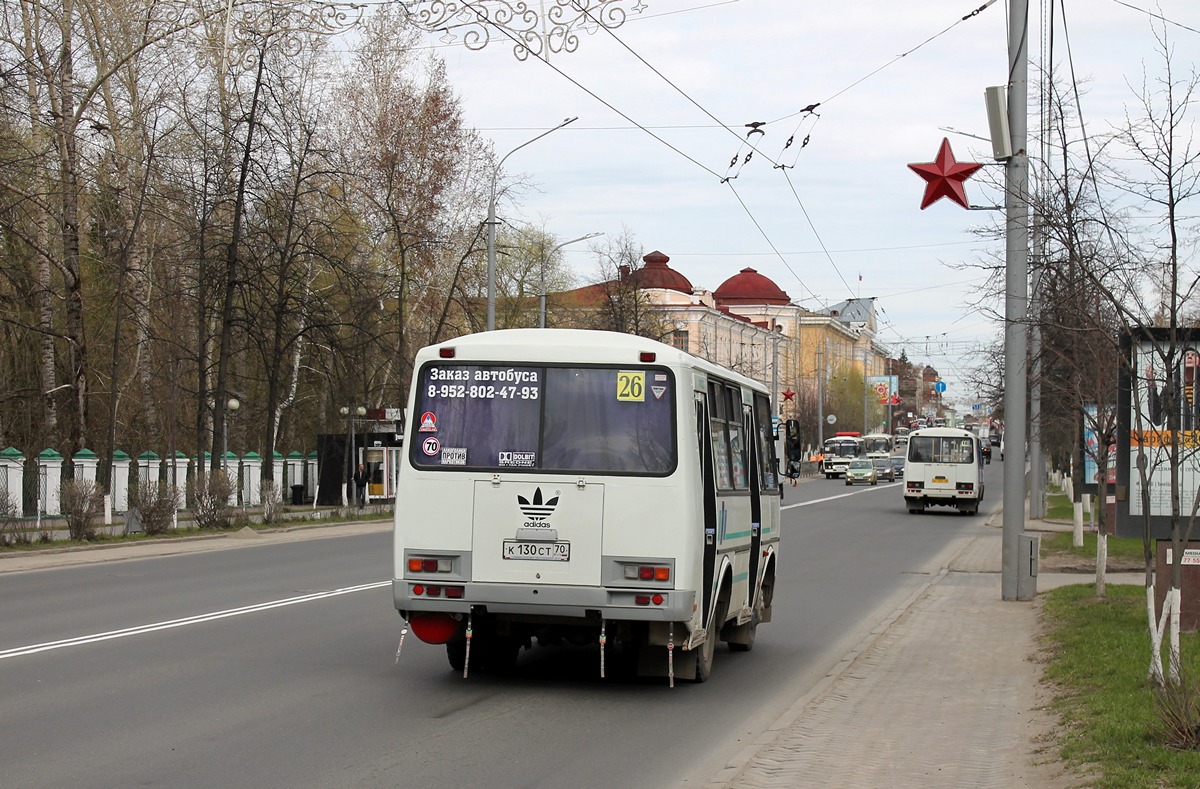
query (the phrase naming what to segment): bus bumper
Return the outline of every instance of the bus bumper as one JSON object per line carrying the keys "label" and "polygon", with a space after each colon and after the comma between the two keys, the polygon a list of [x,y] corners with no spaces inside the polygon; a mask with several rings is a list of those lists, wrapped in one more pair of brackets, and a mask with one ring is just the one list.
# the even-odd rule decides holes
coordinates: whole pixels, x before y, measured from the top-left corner
{"label": "bus bumper", "polygon": [[[396,609],[403,614],[410,612],[466,612],[483,607],[489,614],[508,614],[524,616],[546,616],[576,619],[585,619],[598,615],[608,620],[679,622],[692,620],[695,608],[695,590],[662,589],[622,589],[601,587],[535,586],[523,584],[476,583],[454,584],[463,586],[462,598],[451,599],[441,597],[417,596],[412,593],[413,581],[393,578],[393,596]],[[659,594],[663,602],[656,604],[652,599]],[[648,604],[639,601],[650,597]]]}

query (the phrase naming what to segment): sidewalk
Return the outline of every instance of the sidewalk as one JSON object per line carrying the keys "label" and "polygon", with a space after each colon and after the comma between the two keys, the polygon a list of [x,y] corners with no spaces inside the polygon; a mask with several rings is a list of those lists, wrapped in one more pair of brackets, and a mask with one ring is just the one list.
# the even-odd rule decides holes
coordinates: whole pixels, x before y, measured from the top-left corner
{"label": "sidewalk", "polygon": [[[1002,529],[988,526],[987,532],[970,540],[929,583],[895,611],[808,694],[804,696],[708,783],[707,789],[793,789],[797,787],[963,787],[984,788],[1045,787],[1051,789],[1087,786],[1085,778],[1068,775],[1053,753],[1051,739],[1058,722],[1041,708],[1045,701],[1039,687],[1041,670],[1034,660],[1038,603],[1001,600]],[[1094,583],[1094,574],[1043,573],[1038,575],[1038,593],[1063,585]],[[1108,575],[1110,584],[1144,583],[1141,572]]]}
{"label": "sidewalk", "polygon": [[0,573],[29,571],[95,563],[241,548],[250,545],[264,545],[297,539],[321,539],[392,530],[393,523],[391,519],[331,523],[297,520],[274,528],[258,531],[247,527],[237,531],[150,540],[132,543],[101,543],[85,546],[66,546],[26,552],[18,551],[0,554]]}

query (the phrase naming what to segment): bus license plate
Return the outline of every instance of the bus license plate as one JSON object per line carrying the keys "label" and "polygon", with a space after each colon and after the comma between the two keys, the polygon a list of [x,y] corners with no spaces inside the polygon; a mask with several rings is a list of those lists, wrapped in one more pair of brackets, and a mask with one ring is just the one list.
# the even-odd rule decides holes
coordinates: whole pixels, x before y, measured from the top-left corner
{"label": "bus license plate", "polygon": [[570,561],[570,544],[566,542],[530,542],[511,540],[504,540],[502,546],[502,559],[508,560]]}

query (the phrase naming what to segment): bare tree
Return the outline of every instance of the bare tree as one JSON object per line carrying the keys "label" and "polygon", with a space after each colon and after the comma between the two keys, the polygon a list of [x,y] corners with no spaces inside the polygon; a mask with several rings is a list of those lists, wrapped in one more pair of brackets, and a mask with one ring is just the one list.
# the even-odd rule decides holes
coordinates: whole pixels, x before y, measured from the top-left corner
{"label": "bare tree", "polygon": [[[1183,441],[1183,389],[1181,377],[1185,351],[1181,336],[1183,308],[1200,282],[1195,266],[1180,253],[1185,243],[1182,208],[1200,194],[1200,151],[1194,147],[1192,111],[1199,79],[1194,70],[1181,78],[1174,72],[1174,55],[1163,28],[1157,32],[1163,73],[1136,90],[1136,109],[1128,111],[1124,126],[1117,130],[1114,147],[1123,152],[1124,171],[1110,177],[1112,184],[1133,201],[1141,234],[1117,235],[1113,222],[1101,206],[1099,232],[1079,232],[1085,225],[1080,216],[1066,229],[1064,270],[1073,268],[1088,282],[1073,291],[1085,294],[1082,302],[1077,301],[1070,324],[1078,323],[1080,312],[1095,315],[1088,328],[1101,329],[1116,323],[1151,355],[1138,361],[1147,369],[1133,369],[1133,355],[1117,357],[1131,381],[1137,475],[1130,484],[1143,520],[1148,626],[1151,646],[1150,677],[1159,686],[1165,684],[1161,651],[1164,634],[1169,636],[1169,679],[1172,686],[1180,683],[1179,600],[1183,552],[1200,506],[1200,491],[1182,486],[1185,466],[1191,475],[1198,462],[1196,449]],[[1151,526],[1151,486],[1166,493],[1173,556],[1170,587],[1160,617],[1154,611],[1154,557]],[[1083,191],[1062,189],[1059,195],[1078,196]],[[1079,325],[1066,326],[1078,334]]]}
{"label": "bare tree", "polygon": [[428,337],[431,320],[447,315],[462,283],[462,266],[470,259],[461,254],[461,244],[470,243],[481,216],[481,191],[463,178],[468,173],[478,179],[489,152],[473,132],[464,127],[460,102],[450,86],[443,63],[421,54],[417,31],[406,24],[404,13],[382,6],[365,21],[352,63],[340,79],[348,111],[339,117],[339,141],[346,157],[345,170],[353,172],[371,249],[370,258],[381,279],[381,290],[375,294],[383,314],[370,365],[380,372],[370,387],[376,399],[403,402],[415,349],[409,339],[410,327],[425,327],[417,336]]}
{"label": "bare tree", "polygon": [[665,342],[674,330],[674,326],[643,292],[638,282],[638,272],[642,267],[645,251],[626,227],[618,236],[605,238],[591,249],[597,258],[599,280],[595,285],[598,295],[598,301],[583,322],[587,328],[601,329],[638,335]]}

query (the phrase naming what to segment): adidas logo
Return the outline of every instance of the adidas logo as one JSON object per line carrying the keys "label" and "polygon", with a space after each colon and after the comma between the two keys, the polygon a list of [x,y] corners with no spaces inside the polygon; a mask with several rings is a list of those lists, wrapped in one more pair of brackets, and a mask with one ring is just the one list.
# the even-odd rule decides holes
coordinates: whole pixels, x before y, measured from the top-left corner
{"label": "adidas logo", "polygon": [[537,487],[531,501],[520,495],[517,496],[520,510],[531,524],[542,525],[554,511],[560,498],[556,495],[543,503],[541,488]]}

